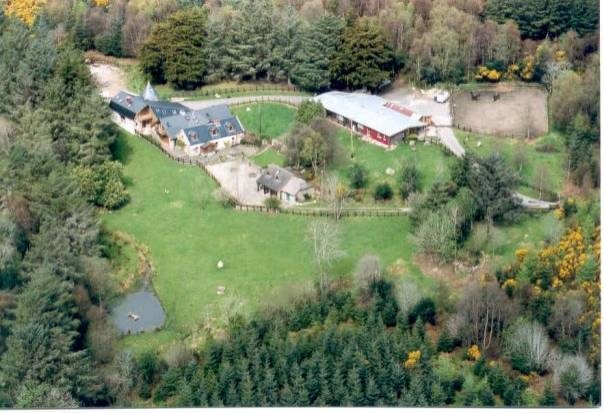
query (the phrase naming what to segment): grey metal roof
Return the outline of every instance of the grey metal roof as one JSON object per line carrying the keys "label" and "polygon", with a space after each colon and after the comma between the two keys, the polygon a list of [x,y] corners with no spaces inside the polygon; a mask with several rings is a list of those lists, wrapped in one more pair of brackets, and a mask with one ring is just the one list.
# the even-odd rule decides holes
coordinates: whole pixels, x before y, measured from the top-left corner
{"label": "grey metal roof", "polygon": [[147,102],[139,96],[133,95],[123,91],[120,91],[117,95],[112,98],[109,105],[111,109],[125,117],[130,119],[134,119],[135,115],[142,109],[147,106]]}
{"label": "grey metal roof", "polygon": [[388,102],[384,99],[378,96],[358,93],[332,92],[328,92],[313,98],[321,103],[327,111],[341,115],[348,119],[372,129],[387,136],[393,136],[401,132],[411,128],[417,128],[425,126],[425,124],[385,106]]}
{"label": "grey metal roof", "polygon": [[190,146],[204,144],[213,140],[216,140],[235,135],[243,132],[243,129],[236,117],[231,117],[226,119],[212,121],[192,127],[185,128],[181,128]]}
{"label": "grey metal roof", "polygon": [[159,98],[157,93],[153,87],[151,86],[150,82],[147,82],[147,84],[143,92],[142,97],[144,99],[147,101],[159,101]]}

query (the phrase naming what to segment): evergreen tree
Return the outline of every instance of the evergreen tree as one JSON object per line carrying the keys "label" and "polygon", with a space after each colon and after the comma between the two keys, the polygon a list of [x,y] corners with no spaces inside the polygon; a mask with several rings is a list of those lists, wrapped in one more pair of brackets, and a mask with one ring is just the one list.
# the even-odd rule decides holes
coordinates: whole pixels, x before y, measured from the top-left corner
{"label": "evergreen tree", "polygon": [[300,40],[300,45],[295,55],[295,63],[292,69],[292,81],[303,89],[311,91],[320,91],[329,88],[331,84],[331,80],[333,76],[330,67],[331,63],[340,47],[341,40],[341,36],[344,26],[344,21],[340,18],[329,15],[325,15],[312,24],[301,29]]}
{"label": "evergreen tree", "polygon": [[188,10],[179,11],[169,16],[166,21],[159,23],[153,28],[149,37],[142,46],[139,55],[141,69],[156,82],[167,81],[179,88],[187,89],[195,87],[201,84],[204,78],[206,69],[205,50],[205,29],[207,18],[207,12],[201,8],[193,8]]}
{"label": "evergreen tree", "polygon": [[342,35],[342,44],[335,55],[331,66],[332,78],[337,86],[349,89],[367,88],[373,91],[378,90],[380,86],[391,78],[393,74],[394,58],[393,51],[380,26],[368,20],[361,19],[345,28]]}
{"label": "evergreen tree", "polygon": [[76,346],[80,336],[79,323],[73,316],[77,310],[73,298],[73,284],[59,279],[49,268],[41,268],[31,275],[31,280],[20,294],[12,334],[7,341],[7,351],[3,354],[0,372],[4,384],[16,402],[18,397],[17,390],[22,383],[27,380],[34,387],[47,383],[51,383],[58,388],[67,391],[74,400],[81,400],[88,403],[95,402],[99,395],[100,383],[92,371],[86,351]]}

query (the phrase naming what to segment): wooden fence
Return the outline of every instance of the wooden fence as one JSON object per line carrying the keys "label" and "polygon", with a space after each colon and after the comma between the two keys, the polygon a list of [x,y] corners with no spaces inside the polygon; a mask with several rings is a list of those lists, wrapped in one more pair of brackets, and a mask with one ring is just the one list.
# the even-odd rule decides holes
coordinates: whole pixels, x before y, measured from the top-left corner
{"label": "wooden fence", "polygon": [[[301,104],[297,96],[292,98],[292,97],[285,96],[281,97],[277,96],[250,96],[249,98],[243,97],[236,102],[230,103],[229,106],[239,106],[248,105],[256,103],[277,103],[289,106],[296,108]],[[303,100],[311,99],[309,97]]]}
{"label": "wooden fence", "polygon": [[[335,214],[331,209],[325,208],[271,208],[264,206],[243,204],[237,199],[224,191],[224,195],[230,200],[236,211],[247,212],[257,212],[269,214],[282,214],[303,216],[324,217],[331,217]],[[207,167],[200,159],[187,156],[182,156],[176,155],[165,148],[161,144],[157,139],[152,136],[144,135],[137,132],[137,135],[155,147],[172,160],[180,164],[197,166],[220,187],[222,187],[218,179]],[[346,208],[341,211],[340,217],[383,217],[402,216],[406,215],[410,212],[410,208]]]}
{"label": "wooden fence", "polygon": [[247,86],[243,85],[231,87],[213,87],[203,88],[200,90],[195,90],[189,91],[183,90],[176,91],[172,93],[175,97],[177,95],[185,97],[207,97],[214,96],[217,94],[223,97],[228,97],[232,94],[267,92],[296,93],[304,93],[301,89],[293,85],[282,85],[277,84],[273,85],[249,85]]}
{"label": "wooden fence", "polygon": [[[334,216],[334,212],[327,208],[269,208],[265,206],[258,206],[237,204],[235,207],[236,210],[246,212],[258,212],[276,214],[282,214],[302,216],[325,217],[330,217]],[[411,210],[407,208],[349,208],[341,211],[340,216],[343,217],[381,217],[406,216]]]}

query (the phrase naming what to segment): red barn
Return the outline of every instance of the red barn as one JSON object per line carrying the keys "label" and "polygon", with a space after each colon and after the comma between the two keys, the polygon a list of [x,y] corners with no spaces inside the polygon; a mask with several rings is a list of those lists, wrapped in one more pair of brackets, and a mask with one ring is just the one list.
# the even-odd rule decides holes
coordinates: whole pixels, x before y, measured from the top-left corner
{"label": "red barn", "polygon": [[359,93],[328,92],[315,97],[316,101],[321,102],[328,115],[344,126],[378,143],[389,146],[400,142],[411,133],[417,133],[426,126],[413,112],[403,110],[378,96]]}

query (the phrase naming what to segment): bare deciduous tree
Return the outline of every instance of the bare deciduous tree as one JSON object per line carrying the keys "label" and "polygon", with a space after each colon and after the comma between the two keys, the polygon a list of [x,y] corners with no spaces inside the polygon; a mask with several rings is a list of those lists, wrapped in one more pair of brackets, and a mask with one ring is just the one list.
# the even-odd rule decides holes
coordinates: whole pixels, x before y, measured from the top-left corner
{"label": "bare deciduous tree", "polygon": [[343,183],[340,182],[336,174],[329,174],[324,181],[322,189],[323,197],[332,213],[337,222],[341,217],[344,201],[347,194],[347,190]]}
{"label": "bare deciduous tree", "polygon": [[546,332],[542,325],[535,321],[529,321],[523,318],[519,318],[510,328],[506,337],[505,344],[506,352],[512,360],[513,367],[515,359],[522,366],[521,370],[542,372],[547,369],[547,364],[550,352],[550,343]]}
{"label": "bare deciduous tree", "polygon": [[395,296],[397,303],[402,314],[406,316],[409,312],[422,298],[421,293],[416,283],[409,279],[404,279],[400,284],[396,285]]}
{"label": "bare deciduous tree", "polygon": [[316,220],[311,222],[308,230],[310,238],[313,244],[314,260],[320,276],[320,289],[322,292],[326,291],[329,285],[328,275],[327,271],[332,262],[344,254],[340,247],[340,241],[337,226],[332,222],[325,220]]}
{"label": "bare deciduous tree", "polygon": [[563,339],[575,336],[579,329],[579,316],[583,313],[585,306],[585,294],[581,291],[571,291],[557,296],[552,310],[552,314],[550,318],[549,328],[552,333],[554,338]]}
{"label": "bare deciduous tree", "polygon": [[354,278],[356,286],[361,289],[366,290],[375,282],[381,278],[381,265],[379,257],[375,255],[369,254],[362,257],[357,264],[354,274]]}
{"label": "bare deciduous tree", "polygon": [[469,287],[465,289],[459,302],[457,311],[459,326],[460,337],[465,344],[475,344],[479,345],[481,349],[487,350],[491,345],[500,335],[508,320],[511,319],[515,311],[515,305],[500,287],[496,281],[492,281],[484,282],[474,281]]}

